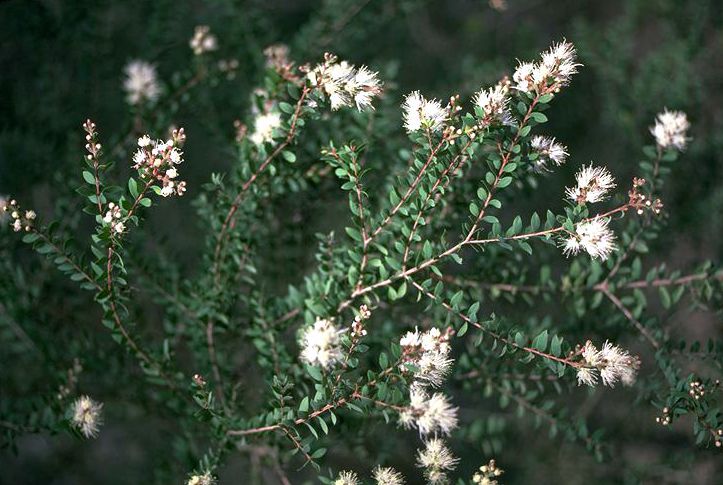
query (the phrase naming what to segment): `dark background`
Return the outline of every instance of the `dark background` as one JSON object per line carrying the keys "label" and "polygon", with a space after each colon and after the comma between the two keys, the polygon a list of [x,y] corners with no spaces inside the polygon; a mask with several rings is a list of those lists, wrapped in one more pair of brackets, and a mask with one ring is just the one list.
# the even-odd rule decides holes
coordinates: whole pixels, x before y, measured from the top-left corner
{"label": "dark background", "polygon": [[[404,93],[418,89],[429,97],[465,96],[513,71],[516,59],[532,59],[552,42],[565,37],[576,45],[584,68],[550,111],[548,130],[569,147],[571,159],[547,189],[531,193],[523,203],[535,207],[559,192],[579,166],[591,160],[607,165],[620,181],[631,179],[641,154],[640,147],[651,142],[647,129],[663,106],[687,112],[692,125],[690,147],[677,163],[662,196],[670,217],[668,229],[649,257],[679,268],[707,259],[719,262],[723,249],[723,164],[721,156],[723,149],[723,7],[720,1],[690,0],[565,1],[507,0],[505,9],[494,8],[485,1],[458,0],[418,2],[382,0],[334,1],[187,1],[10,1],[0,2],[0,194],[12,194],[47,218],[63,214],[63,224],[73,227],[78,216],[66,212],[73,190],[65,180],[77,180],[83,141],[79,126],[87,116],[97,121],[104,137],[120,136],[132,120],[121,89],[123,67],[130,59],[141,58],[154,62],[163,81],[188,68],[192,56],[187,46],[195,25],[207,23],[218,37],[222,55],[239,59],[241,67],[235,79],[193,93],[175,117],[190,134],[183,174],[192,188],[208,180],[212,171],[227,171],[231,162],[225,147],[233,138],[233,120],[246,118],[250,91],[259,81],[263,67],[262,48],[278,41],[289,45],[293,60],[314,62],[327,50],[353,62],[369,65],[387,82],[387,96],[400,101]],[[62,436],[31,436],[20,441],[20,456],[0,451],[0,483],[142,483],[157,463],[151,450],[170,446],[161,435],[146,431],[165,423],[147,423],[139,406],[136,416],[114,423],[111,416],[99,440],[85,443]],[[686,428],[673,432],[654,431],[638,442],[623,445],[624,465],[595,465],[590,461],[575,462],[558,444],[533,429],[516,433],[517,451],[548,449],[525,461],[537,471],[519,472],[516,483],[528,483],[537,473],[563,483],[581,483],[595,466],[621,466],[647,470],[646,476],[662,483],[713,483],[720,478],[720,453],[696,455]],[[166,240],[177,256],[193,262],[203,234],[191,221],[193,191],[189,197],[154,211],[149,223],[159,241]],[[56,296],[32,317],[49,322],[52,308],[66,324],[88,327],[94,316],[83,313],[88,301]],[[714,314],[682,314],[691,337],[703,337],[721,328]],[[43,376],[43,369],[25,368],[27,381]],[[514,440],[505,448],[509,462],[515,458]],[[11,356],[0,351],[4,375]],[[286,255],[290,264],[303,256]],[[611,417],[626,410],[609,409]],[[34,257],[21,251],[19,259]]]}

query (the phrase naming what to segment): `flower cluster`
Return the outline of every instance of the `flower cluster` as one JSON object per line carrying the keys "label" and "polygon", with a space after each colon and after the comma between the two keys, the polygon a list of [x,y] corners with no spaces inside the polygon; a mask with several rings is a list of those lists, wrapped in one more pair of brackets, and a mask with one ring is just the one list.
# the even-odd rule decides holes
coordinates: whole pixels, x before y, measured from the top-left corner
{"label": "flower cluster", "polygon": [[615,187],[614,178],[605,167],[593,167],[592,163],[588,166],[583,166],[581,170],[576,174],[576,186],[566,188],[566,193],[567,197],[578,204],[595,203],[604,200],[611,189]]}
{"label": "flower cluster", "polygon": [[474,100],[475,107],[479,110],[479,114],[482,118],[481,123],[482,127],[494,124],[513,125],[514,119],[509,109],[509,82],[502,81],[493,87],[481,90],[475,95]]}
{"label": "flower cluster", "polygon": [[0,213],[4,219],[9,214],[11,221],[11,226],[15,232],[19,232],[23,230],[27,232],[32,230],[33,225],[36,218],[36,213],[32,210],[21,211],[21,210],[16,200],[12,199],[8,202],[4,197],[0,202]]}
{"label": "flower cluster", "polygon": [[257,115],[254,121],[254,130],[250,137],[250,139],[254,144],[259,145],[273,141],[274,130],[278,129],[281,125],[281,117],[280,113],[271,111],[273,112],[263,113]]}
{"label": "flower cluster", "polygon": [[458,421],[457,414],[459,409],[452,406],[447,397],[441,393],[435,393],[430,396],[419,384],[413,384],[410,388],[410,405],[399,412],[399,421],[406,429],[415,428],[419,430],[420,435],[439,434],[449,435],[457,427]]}
{"label": "flower cluster", "polygon": [[103,218],[104,223],[110,226],[111,232],[116,233],[122,233],[125,229],[125,223],[121,220],[122,216],[121,207],[112,202],[108,203],[108,209]]}
{"label": "flower cluster", "polygon": [[497,467],[495,460],[493,458],[489,463],[480,467],[478,472],[473,475],[472,480],[473,483],[481,485],[498,485],[497,477],[501,476],[505,472],[501,468]]}
{"label": "flower cluster", "polygon": [[412,133],[424,129],[432,132],[436,132],[442,129],[449,118],[449,107],[443,107],[440,101],[435,99],[429,100],[425,99],[418,90],[406,95],[403,105],[402,103],[404,125],[407,132]]}
{"label": "flower cluster", "polygon": [[382,90],[382,84],[378,77],[378,73],[371,71],[365,65],[357,68],[345,61],[338,62],[336,56],[326,53],[324,57],[324,62],[317,65],[307,76],[312,85],[318,88],[329,97],[332,110],[336,110],[345,106],[352,106],[353,102],[359,111],[374,107],[371,103],[373,98],[381,94]]}
{"label": "flower cluster", "polygon": [[362,304],[359,308],[358,314],[355,316],[351,326],[352,330],[351,334],[353,338],[358,338],[363,337],[367,335],[367,331],[364,327],[364,321],[369,319],[371,317],[371,313],[366,304]]}
{"label": "flower cluster", "polygon": [[153,141],[147,134],[138,139],[138,149],[133,158],[133,168],[137,170],[140,177],[149,182],[155,180],[161,183],[160,195],[167,197],[174,194],[181,196],[186,192],[186,182],[176,180],[178,176],[177,166],[183,162],[183,154],[180,150],[185,141],[185,131],[181,128],[173,130],[171,138],[166,141],[161,140]]}
{"label": "flower cluster", "polygon": [[402,475],[394,469],[390,467],[385,467],[377,466],[373,471],[372,476],[376,483],[376,485],[404,485],[405,481]]}
{"label": "flower cluster", "polygon": [[625,386],[631,386],[635,381],[640,362],[638,358],[630,355],[627,351],[606,341],[600,351],[588,340],[581,351],[582,361],[577,371],[578,384],[585,384],[589,386],[596,386],[599,375],[604,385],[614,387],[617,381],[621,381]]}
{"label": "flower cluster", "polygon": [[194,35],[189,42],[189,44],[194,54],[198,56],[217,49],[217,37],[210,32],[210,27],[206,25],[200,25],[195,27]]}
{"label": "flower cluster", "polygon": [[520,62],[513,76],[513,86],[517,91],[528,93],[534,92],[539,95],[559,92],[560,88],[568,85],[571,78],[577,72],[577,68],[582,65],[576,62],[576,51],[572,44],[564,40],[559,43],[550,47],[548,51],[544,52],[540,61],[535,63],[529,62]]}
{"label": "flower cluster", "polygon": [[153,103],[158,99],[161,93],[161,88],[157,78],[155,66],[147,62],[140,60],[135,60],[130,62],[125,66],[124,71],[126,77],[124,81],[123,86],[127,96],[126,98],[128,103],[134,106],[143,104],[145,102]]}
{"label": "flower cluster", "polygon": [[301,360],[311,365],[316,365],[328,369],[340,362],[343,356],[340,336],[345,330],[339,329],[334,323],[332,319],[317,319],[314,324],[308,327],[302,332],[301,339],[301,352],[300,356]]}
{"label": "flower cluster", "polygon": [[664,149],[672,148],[679,151],[684,151],[689,140],[687,134],[690,124],[685,113],[678,111],[668,111],[666,107],[663,112],[657,115],[654,126],[650,127],[650,131],[654,137],[659,148]]}
{"label": "flower cluster", "polygon": [[425,477],[430,485],[440,485],[449,483],[447,472],[455,469],[459,459],[455,457],[442,440],[437,438],[429,439],[425,444],[425,448],[418,450],[417,457],[417,465],[424,470]]}
{"label": "flower cluster", "polygon": [[434,387],[439,387],[452,367],[453,359],[449,358],[450,349],[449,341],[451,329],[443,333],[437,328],[433,328],[421,333],[416,327],[413,332],[409,332],[400,339],[402,354],[400,367],[402,371],[411,372],[415,380],[422,384],[428,384]]}
{"label": "flower cluster", "polygon": [[99,428],[102,423],[102,418],[101,413],[103,405],[86,396],[81,396],[72,404],[72,416],[71,420],[73,425],[87,438],[95,438],[99,432]]}
{"label": "flower cluster", "polygon": [[597,217],[596,218],[578,223],[575,227],[575,231],[564,241],[563,252],[566,255],[577,255],[581,249],[587,252],[592,258],[597,259],[606,260],[616,248],[614,234],[608,227],[609,219]]}
{"label": "flower cluster", "polygon": [[541,171],[548,170],[548,165],[551,161],[558,167],[566,162],[568,156],[567,147],[556,141],[554,137],[549,137],[537,135],[531,139],[530,146],[533,151],[538,155],[534,162],[535,171]]}
{"label": "flower cluster", "polygon": [[646,209],[652,211],[655,215],[660,214],[663,207],[663,204],[660,199],[653,199],[639,191],[639,188],[645,185],[645,179],[634,177],[633,180],[633,184],[631,189],[628,193],[629,198],[628,205],[636,210],[637,215],[642,215]]}
{"label": "flower cluster", "polygon": [[216,482],[214,478],[209,471],[201,475],[194,475],[190,477],[186,483],[186,485],[214,485]]}
{"label": "flower cluster", "polygon": [[358,476],[355,472],[349,471],[341,471],[332,485],[359,485],[360,483]]}

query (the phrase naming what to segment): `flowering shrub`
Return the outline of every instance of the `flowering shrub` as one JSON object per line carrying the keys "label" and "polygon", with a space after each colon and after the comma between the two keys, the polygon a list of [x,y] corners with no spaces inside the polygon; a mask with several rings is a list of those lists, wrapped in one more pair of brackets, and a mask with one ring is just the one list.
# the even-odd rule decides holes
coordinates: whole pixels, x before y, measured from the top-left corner
{"label": "flowering shrub", "polygon": [[[707,262],[685,273],[640,257],[652,240],[665,236],[665,209],[658,195],[669,171],[691,142],[686,114],[661,108],[633,180],[621,180],[597,162],[583,163],[565,193],[551,194],[546,206],[531,213],[519,213],[513,203],[577,158],[545,128],[548,110],[583,67],[572,43],[562,40],[530,62],[522,62],[497,84],[441,102],[414,90],[400,101],[373,66],[355,65],[327,53],[317,64],[296,65],[280,45],[266,49],[267,76],[252,96],[252,110],[226,142],[236,161],[230,174],[214,174],[203,188],[180,181],[180,166],[194,163],[184,151],[187,131],[179,127],[132,133],[107,150],[104,131],[91,120],[83,122],[85,157],[78,169],[78,192],[95,232],[74,235],[86,244],[73,244],[62,224],[47,222],[10,195],[1,202],[6,226],[95,299],[109,334],[133,359],[113,371],[126,380],[140,382],[137,400],[172,418],[184,444],[178,446],[175,480],[197,485],[214,483],[226,460],[235,453],[253,453],[280,483],[290,483],[297,470],[310,464],[324,484],[357,484],[368,478],[379,484],[426,483],[497,483],[514,454],[499,453],[494,421],[479,412],[474,399],[496,397],[502,409],[512,403],[549,430],[552,439],[578,443],[601,461],[607,457],[603,434],[573,412],[570,398],[584,393],[606,401],[617,384],[637,390],[624,399],[650,410],[650,427],[682,420],[690,425],[697,447],[721,447],[723,437],[719,382],[709,361],[720,363],[720,343],[690,344],[645,311],[653,288],[665,309],[681,306],[684,294],[705,305],[720,288],[721,275]],[[70,355],[80,360],[58,379],[58,393],[29,398],[26,414],[2,408],[3,437],[9,444],[26,431],[67,431],[89,441],[103,434],[104,413],[122,414],[101,403],[90,382],[80,382],[83,354]],[[279,260],[258,257],[267,249],[285,252],[275,222],[298,192],[327,189],[344,214],[343,230],[319,235],[315,257],[301,280],[278,286]],[[178,88],[163,85],[153,65],[137,59],[127,65],[122,86],[138,120],[163,119],[164,103],[201,82],[229,77],[239,65],[217,56],[220,42],[208,27],[200,26],[189,42],[193,55],[201,58],[197,72]],[[162,244],[141,227],[155,205],[170,205],[187,192],[192,196],[206,240],[191,275],[187,260],[170,264],[154,246]],[[405,470],[364,438],[376,433],[414,442],[416,471]],[[328,469],[325,455],[341,443],[364,451],[364,469]],[[464,464],[454,452],[470,445],[481,451],[475,463]],[[316,154],[304,150],[303,137],[318,142]],[[409,139],[403,142],[393,135],[403,128]]]}

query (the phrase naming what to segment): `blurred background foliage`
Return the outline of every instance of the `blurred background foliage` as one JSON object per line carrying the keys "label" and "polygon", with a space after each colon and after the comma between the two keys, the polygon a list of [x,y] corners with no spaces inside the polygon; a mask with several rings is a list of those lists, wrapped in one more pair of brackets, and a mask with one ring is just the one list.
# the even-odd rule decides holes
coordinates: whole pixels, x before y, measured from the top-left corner
{"label": "blurred background foliage", "polygon": [[[387,88],[382,108],[401,121],[401,96],[417,88],[429,97],[469,96],[482,85],[491,84],[514,69],[513,59],[532,59],[549,44],[564,37],[576,44],[584,68],[550,111],[548,130],[568,146],[572,158],[542,190],[528,192],[515,209],[544,207],[589,159],[607,165],[620,181],[633,177],[655,113],[665,107],[688,112],[693,140],[662,194],[670,217],[667,233],[651,249],[650,258],[680,268],[706,259],[720,261],[723,250],[723,56],[723,9],[720,0],[614,0],[606,1],[472,0],[182,1],[31,1],[11,0],[0,3],[0,193],[13,195],[47,219],[62,217],[61,224],[78,232],[90,231],[74,196],[83,150],[81,122],[90,116],[114,147],[134,125],[121,88],[123,65],[137,57],[156,63],[161,79],[170,87],[192,75],[194,58],[187,44],[195,26],[206,23],[219,38],[221,55],[239,60],[237,75],[181,94],[172,121],[189,133],[184,174],[190,185],[189,196],[158,208],[149,217],[146,234],[153,234],[146,256],[189,261],[180,271],[193,273],[203,236],[203,223],[192,222],[194,189],[209,180],[211,172],[227,172],[233,160],[234,119],[247,120],[251,91],[262,79],[265,46],[284,42],[297,63],[318,62],[325,50],[380,71]],[[496,429],[492,414],[486,430],[470,430],[499,438],[498,460],[508,471],[509,483],[717,483],[723,473],[719,453],[694,449],[687,428],[667,430],[655,426],[649,412],[624,421],[632,429],[619,429],[628,403],[610,401],[601,418],[609,434],[625,436],[613,461],[599,464],[581,451],[548,439],[545,432],[521,425],[515,429]],[[24,338],[17,322],[28,321],[44,338],[29,340],[64,344],[30,350],[8,346],[0,352],[0,401],[5,387],[28,394],[54,392],[46,387],[61,371],[38,364],[32,353],[72,366],[72,355],[87,355],[107,362],[107,376],[129,365],[110,339],[78,337],[97,333],[98,310],[88,310],[90,299],[4,231],[0,236],[0,317],[6,320],[2,342]],[[109,415],[107,428],[98,441],[82,442],[65,437],[33,436],[19,440],[19,456],[3,449],[0,455],[0,483],[145,483],[171,462],[173,425],[159,416],[147,417],[140,401],[120,421]],[[264,269],[278,275],[280,288],[302,276],[317,246],[313,233],[335,228],[339,192],[309,190],[286,202],[297,219],[309,222],[305,230],[281,235],[277,247],[293,247]],[[692,339],[720,335],[720,314],[683,313],[672,316],[688,326]],[[96,388],[133,397],[135,383],[109,382],[96,370],[86,375]],[[405,139],[400,123],[377,128],[376,136]],[[233,484],[234,467],[250,466],[246,458],[233,461],[222,475]],[[335,467],[354,462],[353,455],[334,455]],[[151,250],[162,242],[172,249],[159,256]],[[317,158],[319,145],[301,148]]]}

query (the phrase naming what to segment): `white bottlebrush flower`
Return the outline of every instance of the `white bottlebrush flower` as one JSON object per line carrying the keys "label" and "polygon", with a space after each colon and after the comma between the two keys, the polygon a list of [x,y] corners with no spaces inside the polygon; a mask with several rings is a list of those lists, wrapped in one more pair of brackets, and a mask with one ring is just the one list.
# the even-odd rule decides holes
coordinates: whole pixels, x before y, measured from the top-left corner
{"label": "white bottlebrush flower", "polygon": [[394,469],[390,467],[385,467],[377,466],[373,471],[372,475],[377,485],[404,485],[405,481],[402,475]]}
{"label": "white bottlebrush flower", "polygon": [[578,223],[575,228],[575,233],[571,234],[565,241],[563,251],[565,255],[577,255],[581,249],[585,251],[593,258],[598,258],[605,261],[616,248],[614,241],[615,237],[613,233],[608,227],[609,219],[601,218],[597,218],[587,221]]}
{"label": "white bottlebrush flower", "polygon": [[95,438],[99,432],[99,428],[102,423],[102,418],[101,413],[102,407],[102,403],[98,403],[87,396],[81,396],[72,404],[72,416],[71,420],[73,425],[87,438]]}
{"label": "white bottlebrush flower", "polygon": [[548,137],[539,135],[535,135],[532,139],[530,143],[531,148],[538,154],[538,158],[534,161],[535,169],[539,171],[546,170],[550,161],[559,166],[565,163],[568,156],[567,148],[563,145],[559,143],[552,137]]}
{"label": "white bottlebrush flower", "polygon": [[217,48],[217,37],[210,32],[210,27],[206,25],[200,25],[195,27],[194,34],[189,43],[189,44],[195,55],[201,55],[208,52],[215,51]]}
{"label": "white bottlebrush flower", "polygon": [[194,475],[190,477],[186,483],[186,485],[214,485],[216,482],[210,472],[206,472],[201,475]]}
{"label": "white bottlebrush flower", "polygon": [[402,104],[404,123],[405,128],[408,133],[412,133],[424,129],[428,129],[432,132],[436,132],[443,128],[449,116],[449,112],[447,107],[443,107],[440,101],[435,99],[429,100],[425,99],[418,90],[406,95],[404,103]]}
{"label": "white bottlebrush flower", "polygon": [[432,485],[439,485],[448,483],[447,471],[454,470],[459,461],[441,439],[433,438],[425,442],[425,448],[417,451],[417,466],[424,469],[424,473],[428,483]]}
{"label": "white bottlebrush flower", "polygon": [[520,61],[513,75],[513,87],[519,91],[524,92],[530,92],[532,89],[532,76],[535,69],[534,63],[528,62],[522,62]]}
{"label": "white bottlebrush flower", "polygon": [[578,384],[585,384],[589,386],[597,385],[598,375],[605,386],[613,387],[619,381],[628,386],[634,384],[640,363],[638,358],[630,355],[627,351],[606,341],[600,351],[591,342],[587,341],[583,349],[581,366],[577,371]]}
{"label": "white bottlebrush flower", "polygon": [[658,146],[662,149],[674,148],[679,151],[684,151],[688,142],[687,131],[690,126],[685,113],[680,111],[670,111],[666,109],[657,115],[654,126],[650,127],[650,131],[654,137]]}
{"label": "white bottlebrush flower", "polygon": [[317,365],[323,368],[329,368],[340,362],[343,356],[341,345],[340,336],[343,331],[334,325],[333,321],[329,319],[317,319],[315,323],[305,329],[302,334],[301,339],[301,360],[311,365]]}
{"label": "white bottlebrush flower", "polygon": [[449,343],[449,333],[442,333],[438,328],[432,328],[421,334],[416,327],[414,332],[409,332],[400,339],[400,344],[403,354],[400,366],[401,371],[410,372],[409,364],[414,367],[413,374],[415,381],[419,384],[428,384],[434,387],[439,387],[451,369],[454,360],[448,357],[451,350]]}
{"label": "white bottlebrush flower", "polygon": [[482,89],[474,96],[474,104],[483,112],[483,124],[490,124],[497,123],[506,124],[510,124],[514,121],[509,110],[509,100],[508,93],[509,89],[506,84],[500,83],[495,86],[488,89]]}
{"label": "white bottlebrush flower", "polygon": [[415,385],[410,386],[410,403],[408,407],[401,411],[399,419],[401,424],[406,428],[416,428],[423,437],[432,434],[440,434],[449,435],[453,429],[457,428],[458,421],[457,414],[458,408],[452,406],[445,394],[435,393],[430,397],[421,386]]}
{"label": "white bottlebrush flower", "polygon": [[576,175],[576,186],[566,188],[566,194],[569,199],[579,204],[598,202],[605,199],[609,191],[616,186],[613,177],[605,167],[593,167],[592,163],[588,166],[584,166]]}
{"label": "white bottlebrush flower", "polygon": [[259,114],[254,121],[254,131],[250,137],[251,140],[254,144],[259,145],[273,141],[273,131],[281,126],[281,115],[276,112],[270,112],[268,113]]}
{"label": "white bottlebrush flower", "polygon": [[351,471],[341,471],[332,485],[360,485],[359,479],[356,473]]}
{"label": "white bottlebrush flower", "polygon": [[140,60],[135,60],[130,62],[125,66],[124,71],[126,77],[123,84],[124,90],[126,91],[128,103],[132,105],[139,105],[148,102],[152,103],[156,101],[162,92],[158,81],[155,67],[150,63]]}
{"label": "white bottlebrush flower", "polygon": [[372,99],[382,93],[382,84],[378,77],[378,73],[371,71],[365,66],[357,68],[346,61],[338,62],[336,57],[326,53],[324,62],[316,66],[307,76],[312,86],[320,88],[322,92],[328,96],[332,110],[337,110],[343,107],[355,105],[360,112],[368,108],[374,108],[371,104]]}
{"label": "white bottlebrush flower", "polygon": [[553,45],[547,51],[542,54],[542,59],[533,75],[539,82],[552,80],[553,84],[558,87],[568,85],[571,78],[576,72],[580,64],[576,63],[576,52],[574,47],[570,42],[564,41]]}

